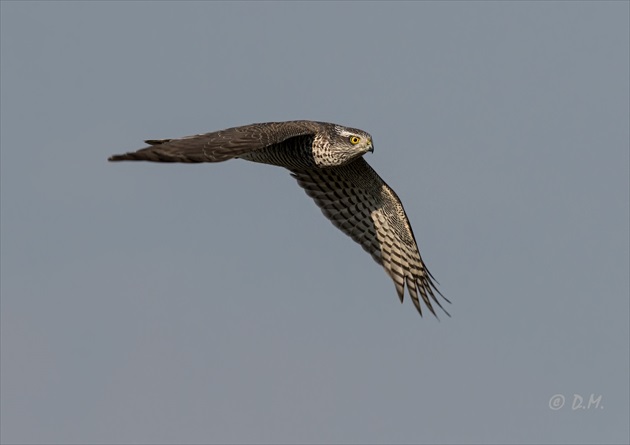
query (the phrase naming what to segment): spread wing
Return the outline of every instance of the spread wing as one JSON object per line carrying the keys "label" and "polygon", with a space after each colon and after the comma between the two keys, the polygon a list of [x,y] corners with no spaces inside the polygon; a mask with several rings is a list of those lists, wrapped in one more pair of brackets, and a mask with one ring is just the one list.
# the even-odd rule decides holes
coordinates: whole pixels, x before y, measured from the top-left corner
{"label": "spread wing", "polygon": [[144,141],[150,146],[134,152],[110,156],[109,161],[139,161],[192,163],[209,162],[220,162],[246,154],[295,137],[307,135],[314,135],[319,132],[324,124],[311,121],[289,121],[287,122],[278,122],[260,123],[226,129],[220,131],[172,139],[148,140]]}
{"label": "spread wing", "polygon": [[393,190],[385,183],[362,157],[344,166],[321,169],[297,170],[291,172],[299,184],[321,209],[324,215],[338,228],[358,243],[370,254],[376,262],[382,265],[395,284],[399,298],[403,302],[405,285],[416,308],[422,316],[422,310],[419,297],[433,314],[437,316],[433,308],[434,302],[448,315],[435,294],[442,295],[437,289],[430,274],[422,260],[409,222],[400,200]]}

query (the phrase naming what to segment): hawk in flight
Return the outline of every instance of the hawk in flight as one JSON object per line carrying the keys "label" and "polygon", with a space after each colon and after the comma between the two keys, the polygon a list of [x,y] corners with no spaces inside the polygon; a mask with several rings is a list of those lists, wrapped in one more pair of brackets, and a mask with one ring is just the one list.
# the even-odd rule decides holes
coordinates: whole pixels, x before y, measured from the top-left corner
{"label": "hawk in flight", "polygon": [[448,315],[435,294],[441,295],[420,255],[411,226],[400,200],[396,194],[364,160],[363,155],[373,151],[372,137],[364,131],[329,123],[302,120],[296,121],[259,123],[208,133],[172,139],[145,140],[149,146],[133,152],[111,156],[108,161],[140,161],[189,163],[220,162],[235,158],[278,166],[286,168],[332,223],[361,246],[382,266],[394,282],[399,297],[402,303],[406,287],[417,310],[422,315],[421,299],[432,314],[436,315],[433,304],[437,305]]}

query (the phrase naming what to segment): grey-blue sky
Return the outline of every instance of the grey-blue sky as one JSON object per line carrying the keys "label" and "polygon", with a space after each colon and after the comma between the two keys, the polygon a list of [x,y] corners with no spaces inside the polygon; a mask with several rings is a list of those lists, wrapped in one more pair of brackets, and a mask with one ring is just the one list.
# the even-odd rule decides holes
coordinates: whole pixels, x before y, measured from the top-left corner
{"label": "grey-blue sky", "polygon": [[[2,443],[408,442],[413,443],[623,443],[629,440],[629,191],[629,35],[628,2],[332,3],[1,2],[1,306]],[[330,121],[364,129],[374,136],[376,151],[366,158],[402,198],[426,261],[452,303],[450,320],[420,319],[409,301],[399,306],[392,282],[368,255],[327,221],[283,169],[235,161],[214,165],[107,164],[107,155],[141,147],[143,139],[180,136],[254,122],[303,118]],[[571,410],[572,395],[602,394],[602,409]],[[558,412],[548,409],[549,398],[560,392],[568,401]]]}

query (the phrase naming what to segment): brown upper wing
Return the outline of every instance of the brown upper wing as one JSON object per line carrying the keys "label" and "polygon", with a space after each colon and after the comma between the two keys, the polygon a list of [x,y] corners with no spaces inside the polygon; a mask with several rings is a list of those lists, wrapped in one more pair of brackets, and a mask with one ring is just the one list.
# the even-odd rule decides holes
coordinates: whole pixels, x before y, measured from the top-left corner
{"label": "brown upper wing", "polygon": [[344,166],[331,168],[293,171],[291,175],[296,178],[299,184],[321,209],[325,216],[337,227],[362,246],[385,270],[394,281],[399,297],[402,303],[405,285],[417,310],[422,314],[419,296],[431,312],[436,315],[431,303],[435,303],[448,315],[436,297],[435,292],[441,295],[433,282],[432,277],[422,261],[410,224],[400,201],[395,193],[366,162],[362,157]]}
{"label": "brown upper wing", "polygon": [[108,161],[128,161],[177,162],[189,163],[212,162],[221,162],[275,144],[280,143],[294,137],[315,134],[321,130],[323,126],[328,124],[311,121],[296,121],[260,123],[226,129],[219,131],[173,139],[149,140],[144,141],[151,146],[132,152],[111,156]]}

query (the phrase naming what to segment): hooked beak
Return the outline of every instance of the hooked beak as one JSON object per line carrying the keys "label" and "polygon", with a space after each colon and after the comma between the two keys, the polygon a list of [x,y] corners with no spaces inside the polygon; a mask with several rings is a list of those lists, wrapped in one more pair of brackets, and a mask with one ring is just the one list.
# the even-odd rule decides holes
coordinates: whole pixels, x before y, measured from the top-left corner
{"label": "hooked beak", "polygon": [[374,147],[370,138],[369,142],[369,146],[368,151],[371,153],[375,152],[374,151]]}

